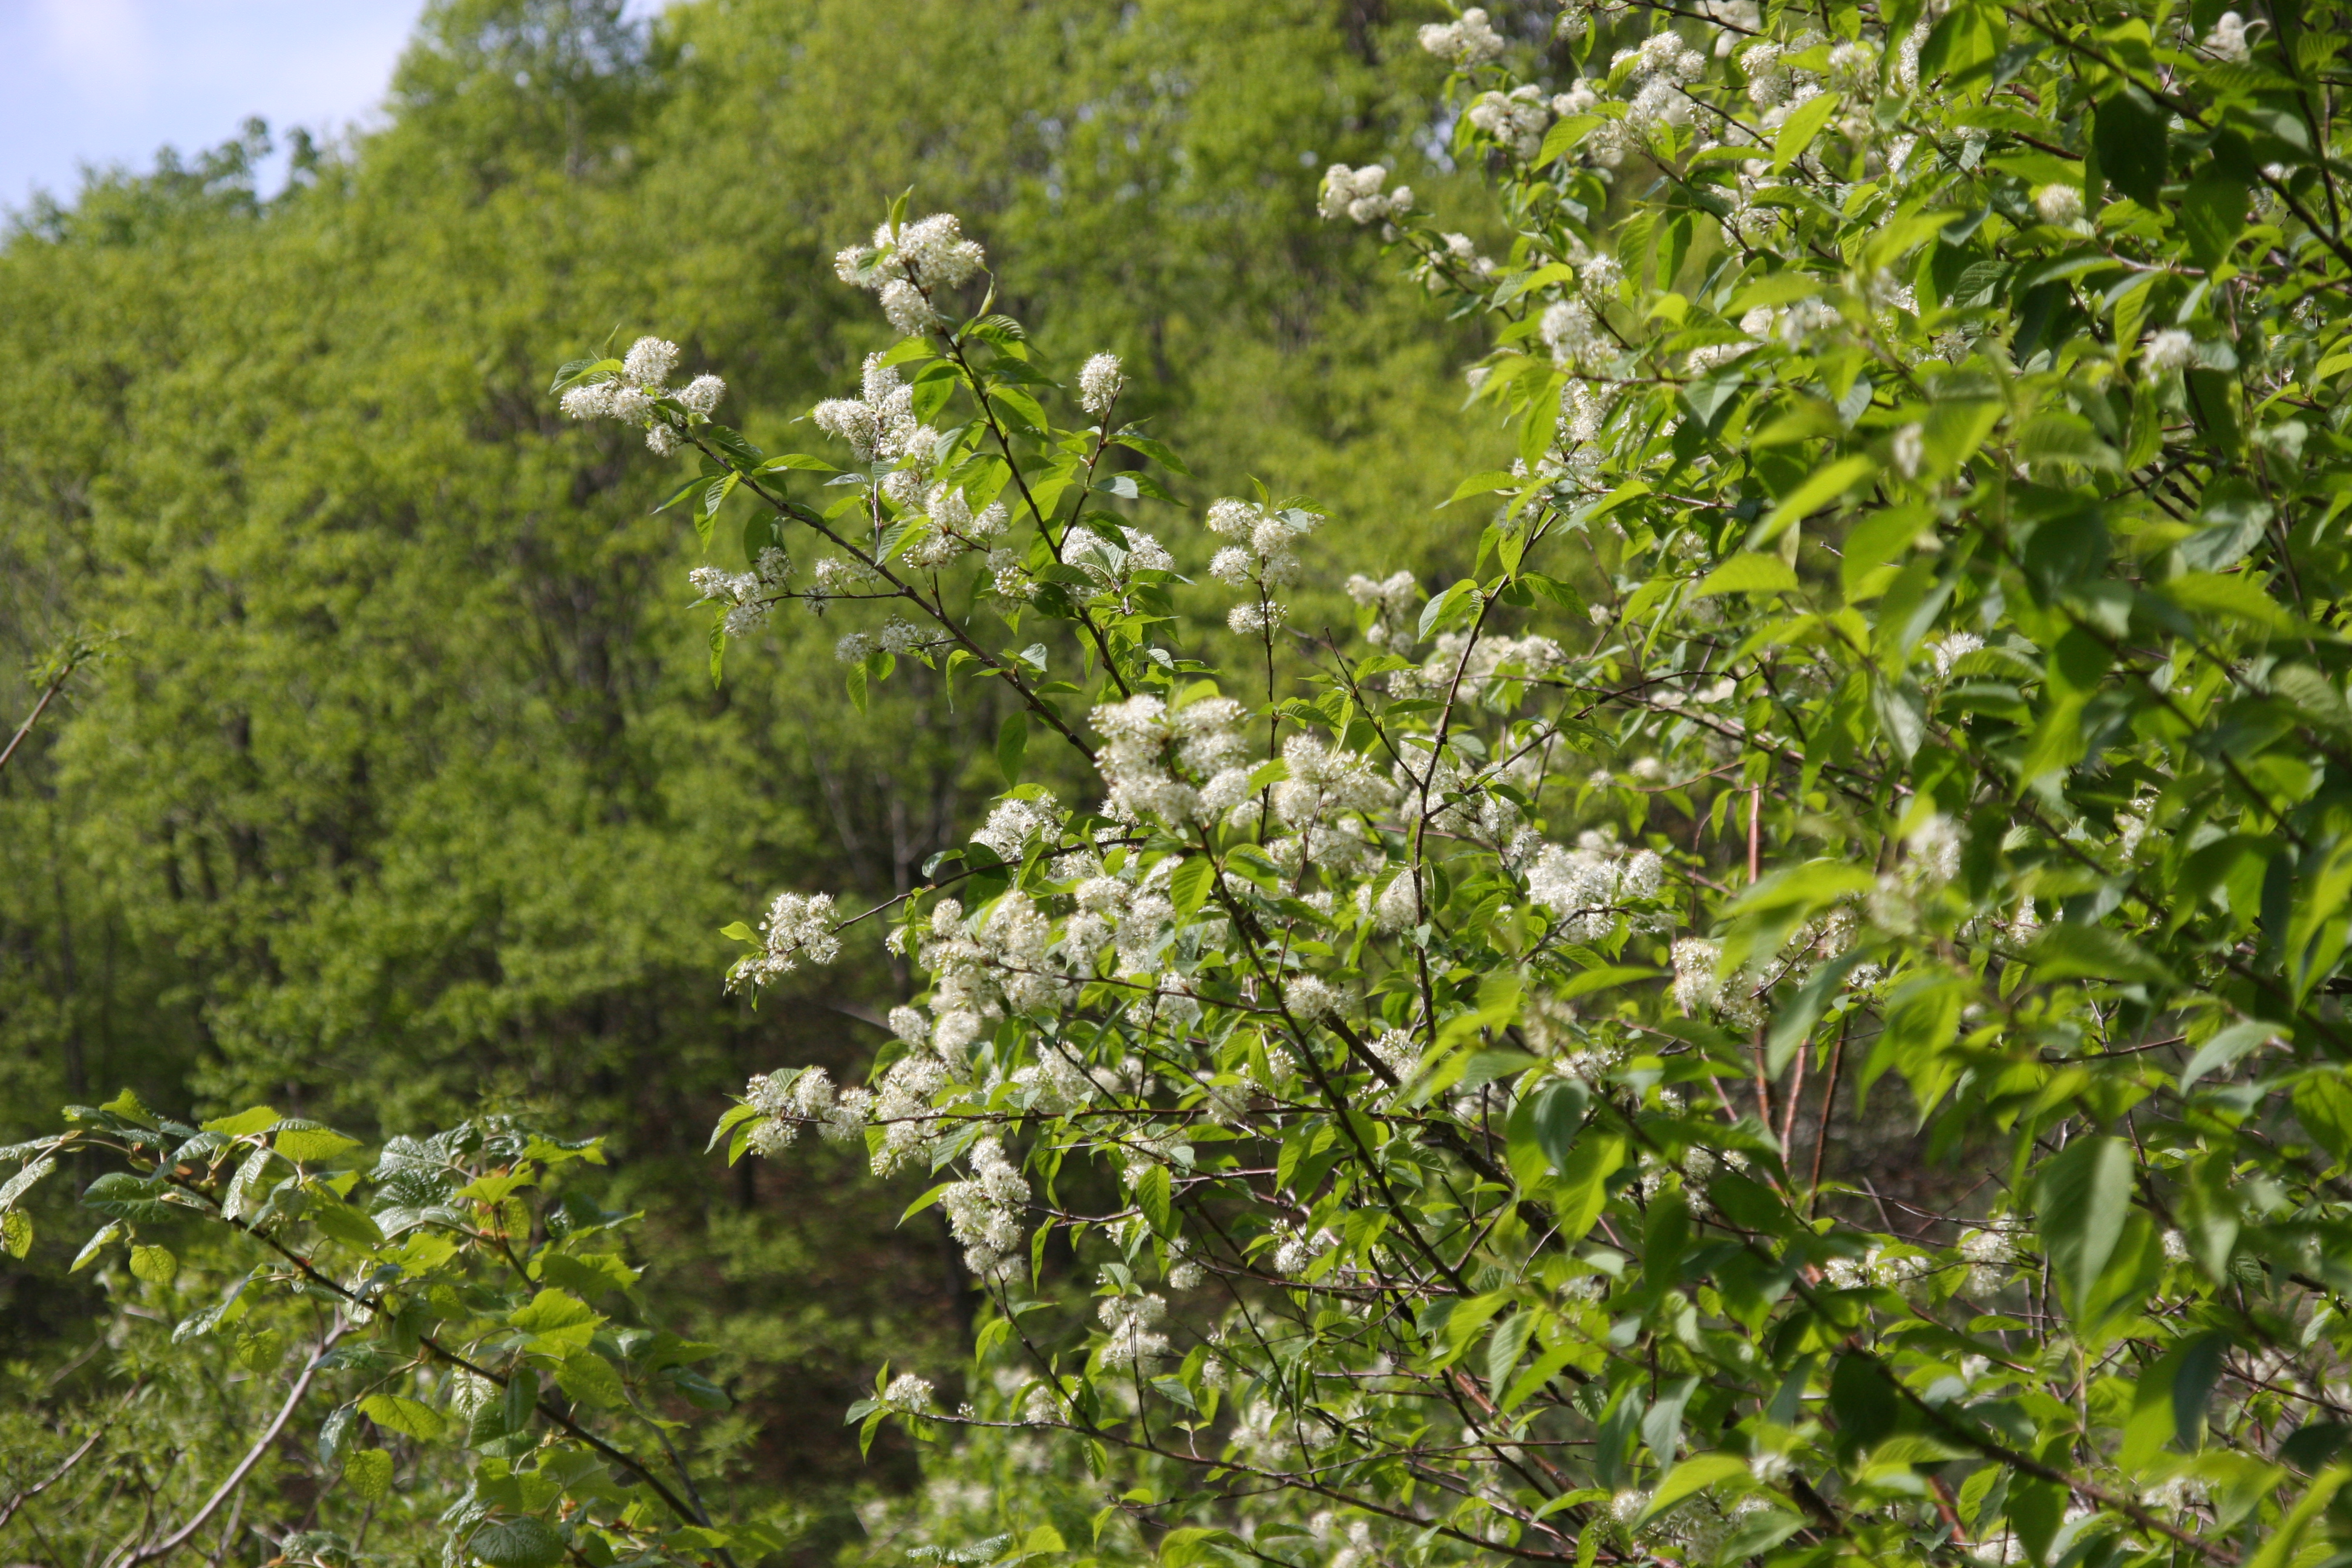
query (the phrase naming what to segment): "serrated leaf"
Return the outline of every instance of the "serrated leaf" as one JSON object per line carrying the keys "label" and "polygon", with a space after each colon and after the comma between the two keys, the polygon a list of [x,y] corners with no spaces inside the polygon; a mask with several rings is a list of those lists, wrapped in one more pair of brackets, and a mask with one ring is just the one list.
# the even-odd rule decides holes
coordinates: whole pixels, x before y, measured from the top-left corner
{"label": "serrated leaf", "polygon": [[360,1141],[325,1127],[306,1125],[281,1128],[273,1137],[273,1145],[278,1152],[293,1163],[311,1163],[326,1159],[360,1146]]}
{"label": "serrated leaf", "polygon": [[439,1412],[414,1398],[378,1392],[365,1395],[357,1402],[359,1410],[372,1422],[387,1430],[427,1441],[438,1438],[446,1429],[446,1421]]}
{"label": "serrated leaf", "polygon": [[525,1516],[499,1520],[478,1530],[467,1543],[469,1551],[495,1568],[551,1568],[565,1558],[567,1550],[562,1537],[543,1521],[534,1517]]}
{"label": "serrated leaf", "polygon": [[1777,593],[1795,590],[1800,585],[1793,569],[1777,554],[1748,553],[1735,554],[1706,575],[1693,593],[1694,598],[1704,598],[1734,592],[1755,593]]}
{"label": "serrated leaf", "polygon": [[1164,1237],[1173,1234],[1172,1180],[1168,1166],[1154,1164],[1148,1167],[1133,1183],[1133,1192],[1138,1205],[1155,1232]]}
{"label": "serrated leaf", "polygon": [[386,1450],[363,1447],[346,1456],[341,1471],[344,1481],[363,1500],[373,1503],[383,1498],[389,1489],[394,1475],[394,1459]]}
{"label": "serrated leaf", "polygon": [[79,1252],[69,1267],[69,1273],[79,1272],[95,1261],[107,1247],[121,1238],[126,1233],[126,1227],[119,1222],[106,1226],[92,1235]]}
{"label": "serrated leaf", "polygon": [[2130,1218],[2133,1163],[2129,1147],[2123,1141],[2108,1136],[2083,1135],[2043,1164],[2033,1184],[2036,1215],[2053,1269],[2067,1290],[2070,1310],[2080,1313],[2090,1301]]}
{"label": "serrated leaf", "polygon": [[274,1109],[265,1105],[254,1107],[233,1115],[202,1122],[203,1130],[233,1138],[249,1136],[266,1131],[278,1124],[281,1118]]}
{"label": "serrated leaf", "polygon": [[1175,907],[1176,917],[1181,921],[1198,911],[1206,900],[1215,879],[1216,870],[1214,863],[1204,856],[1195,856],[1185,860],[1169,879],[1169,895]]}
{"label": "serrated leaf", "polygon": [[0,1184],[0,1208],[5,1208],[13,1205],[27,1191],[56,1170],[58,1164],[52,1156],[44,1155],[23,1167],[5,1184]]}

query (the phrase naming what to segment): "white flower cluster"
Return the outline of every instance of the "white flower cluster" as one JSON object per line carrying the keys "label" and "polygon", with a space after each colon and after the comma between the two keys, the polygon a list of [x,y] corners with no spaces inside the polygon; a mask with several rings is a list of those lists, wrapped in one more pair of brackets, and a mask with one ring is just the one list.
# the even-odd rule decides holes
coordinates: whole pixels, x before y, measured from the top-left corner
{"label": "white flower cluster", "polygon": [[896,367],[883,364],[883,354],[868,354],[862,368],[860,397],[828,399],[817,405],[810,416],[819,427],[848,443],[862,463],[907,459],[919,463],[929,460],[936,448],[937,434],[914,418],[912,388],[905,384]]}
{"label": "white flower cluster", "polygon": [[2017,1247],[2000,1232],[1990,1229],[1971,1228],[1962,1235],[1957,1250],[1969,1266],[1964,1288],[1971,1295],[1981,1299],[1997,1294],[2007,1283],[2012,1268],[2022,1260]]}
{"label": "white flower cluster", "polygon": [[1379,812],[1395,802],[1397,790],[1363,758],[1306,734],[1294,734],[1284,742],[1283,760],[1287,776],[1272,785],[1270,795],[1273,813],[1282,823],[1302,833],[1335,824],[1351,814]]}
{"label": "white flower cluster", "polygon": [[775,603],[774,592],[789,576],[793,566],[784,551],[773,545],[761,549],[751,572],[734,574],[712,566],[691,568],[688,578],[701,602],[727,605],[722,623],[724,635],[730,638],[746,637],[766,624]]}
{"label": "white flower cluster", "polygon": [[2044,223],[2063,228],[2074,229],[2082,226],[2085,208],[2083,190],[2079,185],[2069,183],[2053,183],[2041,187],[2033,194],[2033,204],[2037,214]]}
{"label": "white flower cluster", "polygon": [[2242,63],[2251,59],[2251,42],[2248,24],[2239,12],[2232,10],[2222,13],[2209,34],[2201,40],[2201,48],[2221,60]]}
{"label": "white flower cluster", "polygon": [[1932,1272],[1936,1266],[1933,1258],[1915,1251],[1895,1252],[1873,1245],[1859,1258],[1832,1258],[1822,1268],[1823,1283],[1836,1289],[1904,1289]]}
{"label": "white flower cluster", "polygon": [[838,955],[840,942],[835,931],[836,912],[832,894],[803,895],[787,892],[776,896],[760,927],[761,949],[740,959],[729,971],[729,989],[765,984],[796,969],[803,959],[814,964],[828,964]]}
{"label": "white flower cluster", "polygon": [[1283,999],[1286,1009],[1301,1023],[1308,1024],[1342,1014],[1352,1006],[1354,998],[1345,987],[1336,985],[1318,975],[1309,973],[1295,975],[1284,984]]}
{"label": "white flower cluster", "polygon": [[904,1412],[920,1413],[929,1410],[934,1404],[935,1391],[931,1382],[910,1372],[894,1378],[883,1393],[883,1402],[893,1408]]}
{"label": "white flower cluster", "polygon": [[1423,25],[1418,33],[1421,48],[1465,70],[1495,61],[1506,51],[1506,41],[1491,24],[1487,11],[1479,6],[1465,9],[1457,20],[1449,23]]}
{"label": "white flower cluster", "polygon": [[1523,161],[1532,161],[1539,153],[1545,131],[1552,120],[1552,108],[1538,86],[1528,83],[1508,92],[1486,91],[1475,100],[1465,115],[1470,123]]}
{"label": "white flower cluster", "polygon": [[967,553],[992,552],[999,547],[1009,528],[1009,512],[1003,501],[992,501],[975,513],[962,489],[941,484],[933,486],[924,500],[922,514],[929,520],[929,530],[905,548],[902,558],[919,569],[937,569]]}
{"label": "white flower cluster", "polygon": [[988,1138],[976,1144],[970,1157],[973,1176],[948,1186],[940,1200],[955,1239],[965,1247],[964,1262],[974,1276],[985,1279],[1001,1279],[1017,1263],[1022,1241],[1021,1215],[1030,1197],[1030,1187],[1018,1168],[1012,1163],[997,1139]]}
{"label": "white flower cluster", "polygon": [[1446,632],[1434,638],[1430,655],[1417,670],[1393,671],[1388,679],[1391,694],[1402,698],[1454,694],[1463,702],[1476,704],[1515,680],[1554,674],[1566,661],[1566,653],[1554,639],[1535,633],[1523,637],[1489,634],[1473,639],[1465,633]]}
{"label": "white flower cluster", "polygon": [[1240,727],[1246,714],[1239,702],[1224,698],[1201,699],[1171,710],[1160,698],[1140,693],[1123,701],[1097,707],[1091,723],[1108,742],[1097,757],[1097,767],[1108,788],[1107,810],[1120,820],[1134,823],[1152,819],[1179,827],[1213,819],[1246,797],[1249,770],[1241,765],[1250,750]]}
{"label": "white flower cluster", "polygon": [[1326,521],[1322,516],[1293,507],[1271,513],[1260,503],[1229,498],[1213,501],[1206,517],[1207,526],[1218,535],[1242,542],[1218,550],[1210,566],[1211,576],[1232,586],[1255,588],[1256,600],[1234,606],[1228,616],[1229,628],[1242,635],[1263,635],[1280,626],[1286,617],[1287,605],[1274,597],[1276,590],[1297,584],[1302,569],[1295,547]]}
{"label": "white flower cluster", "polygon": [[944,1057],[956,1058],[982,1034],[987,1023],[1009,1010],[1019,1012],[1047,1006],[1066,994],[1068,984],[1049,964],[1051,921],[1024,893],[1011,892],[999,897],[977,923],[967,920],[959,900],[942,898],[933,905],[918,960],[933,979],[931,1007],[938,1016],[930,1035],[931,1046]]}
{"label": "white flower cluster", "polygon": [[[1590,831],[1580,835],[1575,850],[1547,845],[1527,871],[1528,896],[1559,916],[1568,941],[1594,942],[1608,935],[1629,905],[1655,899],[1664,881],[1664,860],[1654,851],[1643,847],[1625,853],[1604,834]],[[1663,918],[1644,913],[1634,921],[1636,929],[1658,929]]]}
{"label": "white flower cluster", "polygon": [[1928,650],[1938,678],[1948,679],[1954,668],[1961,659],[1984,647],[1983,638],[1974,634],[1957,630],[1932,643]]}
{"label": "white flower cluster", "polygon": [[1624,70],[1631,89],[1625,119],[1617,122],[1636,135],[1690,123],[1699,106],[1686,89],[1706,72],[1706,57],[1685,47],[1677,36],[1667,30],[1652,34],[1637,47],[1619,51],[1612,62],[1612,77]]}
{"label": "white flower cluster", "polygon": [[986,846],[1003,860],[1017,863],[1028,840],[1058,827],[1064,815],[1051,794],[1033,798],[1015,797],[1003,800],[992,809],[984,826],[971,835],[971,841]]}
{"label": "white flower cluster", "polygon": [[1105,416],[1125,385],[1119,356],[1108,353],[1098,353],[1087,360],[1081,369],[1078,380],[1081,407],[1087,413],[1099,416]]}
{"label": "white flower cluster", "polygon": [[1318,200],[1318,211],[1327,220],[1347,216],[1360,226],[1388,220],[1409,212],[1413,203],[1411,187],[1401,185],[1384,195],[1381,189],[1389,173],[1383,165],[1370,164],[1353,169],[1337,163],[1327,170]]}
{"label": "white flower cluster", "polygon": [[1684,937],[1674,942],[1671,958],[1674,974],[1669,994],[1676,1006],[1685,1016],[1698,1016],[1715,1009],[1722,994],[1722,984],[1717,973],[1720,957],[1720,944],[1699,937]]}
{"label": "white flower cluster", "polygon": [[986,261],[982,247],[963,236],[957,216],[942,213],[895,227],[887,222],[877,229],[871,245],[846,247],[835,256],[835,272],[842,281],[877,292],[885,315],[896,330],[912,336],[942,322],[934,302],[934,289],[961,286],[982,268]]}
{"label": "white flower cluster", "polygon": [[2191,363],[2195,350],[2195,340],[2189,331],[2178,328],[2167,328],[2150,334],[2142,346],[2142,363],[2150,373],[2162,374],[2182,370]]}
{"label": "white flower cluster", "polygon": [[1364,633],[1367,641],[1377,647],[1409,647],[1413,639],[1412,611],[1420,596],[1418,581],[1411,571],[1400,571],[1384,579],[1376,579],[1359,574],[1349,575],[1344,589],[1354,602],[1373,611],[1372,621]]}
{"label": "white flower cluster", "polygon": [[1580,295],[1555,301],[1547,307],[1538,322],[1538,333],[1557,365],[1565,368],[1591,365],[1614,356],[1616,343],[1585,299]]}
{"label": "white flower cluster", "polygon": [[1104,1298],[1097,1311],[1108,1334],[1099,1357],[1105,1369],[1134,1368],[1138,1373],[1148,1374],[1153,1363],[1170,1352],[1170,1342],[1165,1334],[1154,1331],[1152,1326],[1165,1318],[1166,1300],[1155,1294]]}
{"label": "white flower cluster", "polygon": [[827,1140],[843,1141],[861,1132],[872,1097],[863,1089],[839,1093],[824,1068],[813,1067],[773,1074],[756,1074],[748,1084],[744,1100],[759,1114],[747,1141],[751,1152],[765,1156],[780,1152],[793,1142],[803,1123],[814,1123]]}
{"label": "white flower cluster", "polygon": [[[835,652],[838,661],[846,664],[859,663],[878,650],[896,656],[942,644],[948,640],[943,633],[928,632],[894,612],[882,626],[873,633],[856,632],[846,634],[837,640]],[[820,586],[824,585],[823,567],[833,563],[820,563]]]}
{"label": "white flower cluster", "polygon": [[1757,42],[1737,55],[1737,61],[1747,81],[1747,95],[1753,107],[1765,111],[1763,128],[1775,130],[1790,111],[1824,90],[1818,73],[1785,63],[1791,58],[1806,54],[1816,43],[1825,41],[1819,34],[1807,32],[1785,45],[1769,40]]}
{"label": "white flower cluster", "polygon": [[[706,422],[725,393],[724,382],[716,375],[702,374],[682,388],[670,389],[667,384],[680,354],[677,343],[647,335],[637,340],[629,350],[617,374],[601,372],[599,379],[582,382],[567,389],[559,401],[563,414],[574,419],[609,418],[646,428],[647,447],[660,457],[675,452],[683,426]],[[665,398],[678,409],[683,420],[666,412],[659,405]]]}
{"label": "white flower cluster", "polygon": [[1327,1228],[1310,1237],[1285,1224],[1276,1228],[1277,1245],[1272,1260],[1275,1273],[1286,1278],[1297,1279],[1307,1274],[1319,1258],[1336,1246],[1339,1238]]}

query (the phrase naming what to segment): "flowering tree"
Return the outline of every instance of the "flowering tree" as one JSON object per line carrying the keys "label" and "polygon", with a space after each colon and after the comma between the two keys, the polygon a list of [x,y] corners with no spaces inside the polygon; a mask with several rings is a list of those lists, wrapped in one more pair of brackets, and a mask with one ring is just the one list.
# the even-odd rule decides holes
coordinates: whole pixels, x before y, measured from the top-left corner
{"label": "flowering tree", "polygon": [[[784,1157],[801,1133],[863,1141],[877,1171],[926,1170],[986,1300],[965,1403],[945,1409],[924,1369],[886,1368],[851,1417],[935,1436],[1057,1445],[1171,1562],[1444,1561],[2318,1561],[2349,1540],[2344,1319],[2352,1100],[2342,999],[2352,820],[2335,772],[2352,741],[2341,619],[2348,246],[2332,143],[2342,8],[1899,4],[1570,7],[1544,56],[1475,8],[1422,32],[1461,100],[1453,155],[1490,171],[1511,236],[1494,254],[1441,226],[1379,167],[1328,171],[1324,213],[1377,232],[1444,299],[1495,325],[1471,397],[1517,430],[1519,462],[1462,480],[1452,506],[1482,513],[1470,577],[1354,576],[1349,637],[1297,613],[1314,504],[1264,493],[1210,504],[1202,539],[1143,532],[1129,503],[1167,502],[1176,456],[1121,418],[1118,361],[1087,361],[1064,425],[1054,374],[983,289],[984,257],[950,216],[890,219],[837,262],[904,336],[813,416],[827,451],[769,456],[718,423],[715,378],[675,389],[667,343],[565,370],[566,411],[624,419],[702,468],[677,494],[706,534],[740,492],[746,570],[698,572],[717,654],[791,599],[856,621],[840,644],[854,702],[910,658],[1010,698],[997,758],[1012,783],[1051,744],[1094,779],[1076,804],[1020,783],[914,894],[854,913],[823,892],[779,895],[729,975],[748,992],[835,956],[846,928],[873,919],[925,977],[865,1085],[789,1068],[757,1078],[719,1130],[730,1156]],[[1066,1550],[1013,1492],[933,1528],[1023,1526],[958,1560]],[[559,1545],[610,1552],[622,1518],[552,1489],[535,1505]],[[1179,562],[1204,554],[1228,635],[1190,633]],[[729,1538],[677,1514],[627,1543],[691,1556]]]}

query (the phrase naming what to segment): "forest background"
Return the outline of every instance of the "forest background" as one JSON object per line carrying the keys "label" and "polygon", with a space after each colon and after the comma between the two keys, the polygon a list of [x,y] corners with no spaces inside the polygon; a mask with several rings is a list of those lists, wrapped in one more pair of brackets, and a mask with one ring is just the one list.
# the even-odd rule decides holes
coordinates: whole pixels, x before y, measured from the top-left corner
{"label": "forest background", "polygon": [[[740,1485],[790,1493],[813,1561],[859,1537],[856,1501],[917,1482],[914,1452],[887,1435],[866,1462],[839,1416],[880,1361],[956,1362],[971,1300],[938,1211],[896,1225],[911,1191],[851,1178],[856,1157],[830,1145],[789,1167],[746,1162],[719,1183],[702,1142],[729,1090],[780,1062],[862,1066],[903,983],[874,941],[757,1007],[722,994],[723,924],[785,884],[890,894],[970,827],[997,776],[990,700],[898,680],[862,726],[837,701],[833,626],[783,617],[715,684],[683,571],[701,556],[622,433],[567,425],[544,395],[549,367],[617,335],[658,331],[728,374],[730,417],[762,442],[887,339],[860,295],[828,284],[829,258],[907,186],[987,243],[1005,300],[1058,362],[1106,348],[1128,357],[1135,409],[1192,464],[1186,503],[1265,482],[1317,496],[1339,521],[1322,543],[1362,568],[1459,569],[1432,508],[1503,441],[1457,412],[1477,329],[1452,326],[1356,232],[1318,221],[1314,192],[1327,163],[1388,161],[1476,232],[1478,195],[1449,176],[1431,120],[1443,68],[1410,45],[1435,7],[1330,0],[688,0],[639,27],[604,0],[437,0],[395,77],[386,126],[343,148],[296,142],[292,184],[264,201],[252,182],[267,132],[135,176],[113,173],[17,219],[0,258],[0,660],[23,669],[76,630],[121,635],[52,707],[0,784],[0,1142],[48,1130],[58,1105],[129,1089],[180,1115],[265,1100],[367,1137],[442,1126],[489,1102],[612,1142],[607,1202],[644,1208],[656,1315],[728,1347],[712,1372],[739,1403],[708,1436]],[[91,1275],[67,1277],[68,1227],[48,1226],[30,1259],[0,1262],[0,1405],[73,1398],[104,1303]]]}

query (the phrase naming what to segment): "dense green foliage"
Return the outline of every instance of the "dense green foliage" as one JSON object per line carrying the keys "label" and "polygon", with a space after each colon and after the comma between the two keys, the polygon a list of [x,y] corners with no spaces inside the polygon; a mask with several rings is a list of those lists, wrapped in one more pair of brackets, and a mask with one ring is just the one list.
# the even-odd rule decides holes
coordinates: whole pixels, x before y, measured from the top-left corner
{"label": "dense green foliage", "polygon": [[[818,1519],[808,1551],[856,1534],[849,1499],[913,1479],[903,1445],[865,1468],[837,1414],[885,1354],[946,1356],[970,1310],[936,1220],[893,1228],[905,1198],[843,1181],[850,1160],[707,1184],[696,1162],[726,1089],[774,1058],[860,1061],[904,978],[871,942],[835,972],[757,1010],[722,992],[718,928],[787,879],[887,894],[908,884],[991,789],[996,708],[899,682],[864,723],[838,708],[829,627],[783,624],[716,689],[681,568],[696,557],[612,434],[570,427],[542,397],[549,366],[619,325],[729,347],[739,412],[764,439],[887,333],[823,276],[825,258],[910,183],[1018,261],[1019,306],[1046,339],[1116,343],[1136,358],[1136,399],[1222,488],[1276,471],[1349,499],[1373,549],[1409,558],[1417,524],[1477,439],[1451,417],[1466,353],[1381,265],[1312,219],[1322,159],[1367,156],[1407,134],[1436,74],[1388,75],[1396,28],[1315,4],[709,3],[675,6],[646,34],[591,0],[436,4],[399,75],[389,126],[350,148],[304,157],[282,197],[255,197],[250,142],[138,177],[110,176],[22,222],[1,252],[0,644],[21,667],[79,626],[123,633],[106,663],[76,677],[0,778],[0,1142],[44,1130],[54,1104],[139,1094],[195,1118],[261,1099],[374,1139],[448,1125],[484,1099],[563,1132],[610,1131],[602,1201],[650,1214],[639,1247],[677,1323],[717,1342],[738,1414],[698,1436],[724,1472]],[[113,1301],[124,1373],[167,1363],[144,1325],[251,1264],[196,1248],[168,1289],[104,1264],[72,1277],[58,1182],[27,1197],[41,1228],[30,1259],[1,1265],[1,1507],[126,1386],[81,1352]],[[139,1489],[101,1510],[93,1492],[50,1493],[0,1533],[0,1553],[30,1558],[37,1521],[67,1556],[130,1530]],[[171,1484],[195,1488],[261,1391],[227,1358],[196,1373],[218,1422]],[[168,1406],[150,1384],[110,1440],[128,1454],[170,1452]]]}
{"label": "dense green foliage", "polygon": [[[1197,500],[1175,408],[1147,424],[1141,355],[1013,315],[1024,258],[924,200],[809,271],[892,324],[794,428],[719,380],[751,345],[643,337],[557,373],[562,413],[652,449],[594,448],[692,522],[711,669],[810,668],[790,628],[820,615],[856,715],[889,738],[907,702],[954,700],[970,793],[992,763],[1005,794],[942,803],[944,854],[863,890],[812,862],[738,940],[730,988],[787,1005],[881,928],[901,1004],[861,1071],[833,1058],[756,1073],[711,1139],[734,1169],[831,1170],[843,1145],[947,1224],[978,1305],[969,1357],[890,1342],[849,1420],[929,1445],[925,1493],[866,1519],[877,1544],[966,1563],[2334,1563],[2352,1542],[2347,1229],[2346,653],[2352,257],[2334,136],[2348,17],[2340,5],[1851,4],[1569,6],[1555,27],[1470,10],[1418,36],[1449,70],[1449,157],[1486,176],[1504,239],[1449,231],[1386,164],[1329,166],[1317,205],[1489,335],[1470,404],[1505,416],[1518,460],[1460,473],[1449,570],[1385,575],[1345,492]],[[370,1499],[463,1497],[408,1539],[503,1568],[767,1555],[796,1522],[771,1495],[703,1497],[669,1434],[742,1428],[612,1239],[633,1221],[594,1196],[604,1150],[488,1120],[381,1151],[264,1105],[194,1126],[122,1096],[17,1149],[0,1226],[20,1253],[38,1223],[25,1200],[69,1159],[103,1221],[81,1260],[121,1256],[189,1349],[155,1357],[184,1383],[307,1312],[312,1349],[278,1380],[333,1389],[315,1477],[338,1531],[366,1529]],[[214,1310],[172,1300],[186,1257],[253,1271]]]}

